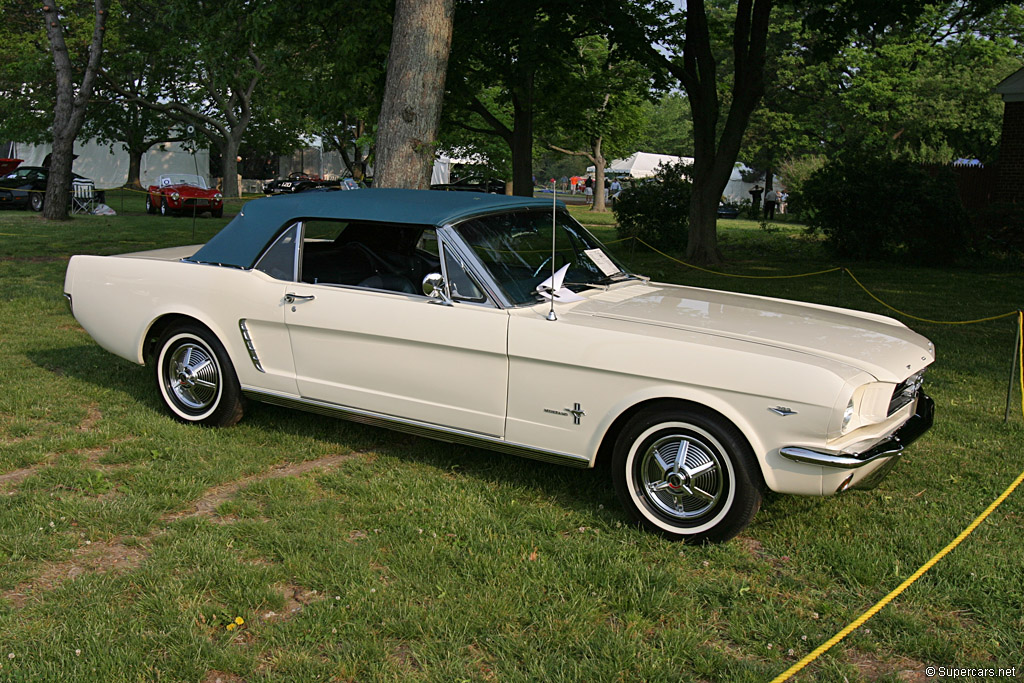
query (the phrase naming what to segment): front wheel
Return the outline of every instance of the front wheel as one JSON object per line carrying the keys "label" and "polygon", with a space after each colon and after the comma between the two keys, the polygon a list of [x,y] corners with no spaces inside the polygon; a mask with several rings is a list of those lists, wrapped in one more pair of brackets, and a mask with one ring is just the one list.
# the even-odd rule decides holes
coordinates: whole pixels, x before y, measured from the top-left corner
{"label": "front wheel", "polygon": [[32,191],[30,194],[30,206],[33,211],[40,212],[43,210],[45,197],[43,192],[39,191]]}
{"label": "front wheel", "polygon": [[197,325],[184,325],[167,330],[158,342],[155,366],[157,386],[163,401],[175,418],[183,422],[222,427],[237,423],[243,412],[243,401],[238,380],[229,357],[221,344],[211,332]]}
{"label": "front wheel", "polygon": [[159,211],[162,216],[167,216],[171,215],[171,210],[167,203],[166,198],[161,198],[160,206]]}
{"label": "front wheel", "polygon": [[626,424],[616,441],[612,459],[612,475],[617,494],[628,515],[637,523],[669,538],[693,543],[722,542],[729,540],[748,526],[760,506],[763,486],[751,448],[735,427],[716,414],[700,409],[662,407],[639,412]]}
{"label": "front wheel", "polygon": [[145,209],[148,214],[154,214],[158,211],[152,199],[152,195],[147,194],[145,201]]}
{"label": "front wheel", "polygon": [[215,209],[211,211],[211,217],[214,218],[222,218],[223,216],[223,208],[219,208],[221,209]]}

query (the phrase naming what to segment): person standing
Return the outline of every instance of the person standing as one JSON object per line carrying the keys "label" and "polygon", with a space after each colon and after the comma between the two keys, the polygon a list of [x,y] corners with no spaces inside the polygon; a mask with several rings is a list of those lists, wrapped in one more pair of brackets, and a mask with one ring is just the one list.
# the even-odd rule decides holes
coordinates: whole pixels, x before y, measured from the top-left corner
{"label": "person standing", "polygon": [[610,187],[610,200],[614,203],[621,192],[621,185],[617,177],[612,180]]}
{"label": "person standing", "polygon": [[588,205],[593,202],[594,188],[594,180],[588,176],[584,184],[584,193],[587,198]]}
{"label": "person standing", "polygon": [[768,220],[774,220],[777,200],[776,192],[768,191],[765,193],[763,217]]}

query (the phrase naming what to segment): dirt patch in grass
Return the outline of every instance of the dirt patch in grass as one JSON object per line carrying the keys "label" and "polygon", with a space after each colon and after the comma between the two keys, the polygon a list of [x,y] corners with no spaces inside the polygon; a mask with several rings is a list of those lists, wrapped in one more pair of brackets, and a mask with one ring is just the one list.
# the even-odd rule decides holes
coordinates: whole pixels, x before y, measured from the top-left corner
{"label": "dirt patch in grass", "polygon": [[[0,594],[17,608],[23,607],[33,595],[52,590],[63,582],[87,573],[95,574],[133,569],[139,566],[148,554],[148,543],[165,531],[158,530],[134,539],[130,545],[121,537],[80,546],[69,560],[44,565],[38,577]],[[219,521],[216,509],[247,485],[267,479],[301,475],[312,471],[333,469],[342,463],[366,455],[360,452],[332,455],[319,459],[281,465],[269,471],[250,476],[210,489],[187,510],[165,515],[159,520],[164,523],[186,518],[201,517]],[[282,614],[268,613],[279,619],[286,618],[310,602],[323,597],[300,586],[289,584],[283,588],[286,604]],[[30,476],[47,463],[42,463],[31,467],[0,475],[0,486],[15,484]],[[122,467],[121,465],[105,466],[97,462],[107,449],[97,448],[79,452],[86,455],[87,462],[101,469]]]}
{"label": "dirt patch in grass", "polygon": [[307,605],[324,599],[324,595],[294,583],[288,583],[278,587],[286,602],[279,612],[267,611],[258,616],[262,621],[279,622],[288,620],[303,609]]}
{"label": "dirt patch in grass", "polygon": [[142,545],[127,545],[121,537],[107,541],[94,542],[75,549],[70,559],[46,566],[42,573],[30,582],[26,582],[0,594],[17,608],[23,607],[34,595],[54,589],[65,581],[73,579],[84,574],[100,574],[130,570],[139,566],[149,551]]}
{"label": "dirt patch in grass", "polygon": [[846,652],[847,658],[867,681],[875,681],[887,676],[895,675],[901,681],[907,683],[923,683],[929,680],[925,673],[925,664],[906,657],[886,657],[877,653],[869,653],[857,650]]}
{"label": "dirt patch in grass", "polygon": [[171,513],[161,519],[166,522],[195,517],[218,518],[216,511],[219,506],[229,500],[241,489],[253,483],[269,479],[300,475],[315,470],[330,470],[342,463],[366,455],[360,452],[331,455],[319,459],[280,465],[267,472],[260,473],[225,484],[211,488],[187,510]]}
{"label": "dirt patch in grass", "polygon": [[221,671],[211,670],[202,678],[202,683],[245,683],[245,679],[235,674],[222,672]]}
{"label": "dirt patch in grass", "polygon": [[90,432],[94,426],[102,417],[102,415],[96,403],[90,403],[86,408],[87,412],[86,416],[76,428],[77,431],[82,432]]}
{"label": "dirt patch in grass", "polygon": [[407,671],[414,671],[418,672],[422,670],[422,666],[409,645],[405,643],[398,643],[392,650],[390,654],[391,659],[396,663],[398,667]]}

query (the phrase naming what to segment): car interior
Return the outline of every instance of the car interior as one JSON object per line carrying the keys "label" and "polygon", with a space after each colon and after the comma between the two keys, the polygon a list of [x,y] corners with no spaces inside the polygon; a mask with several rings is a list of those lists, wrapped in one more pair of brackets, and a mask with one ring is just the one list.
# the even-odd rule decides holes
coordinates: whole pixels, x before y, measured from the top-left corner
{"label": "car interior", "polygon": [[[301,281],[313,284],[336,284],[422,295],[420,284],[426,274],[441,271],[435,233],[421,226],[385,223],[355,222],[345,224],[322,222],[307,222],[301,262]],[[342,228],[335,238],[329,239],[330,231]]]}

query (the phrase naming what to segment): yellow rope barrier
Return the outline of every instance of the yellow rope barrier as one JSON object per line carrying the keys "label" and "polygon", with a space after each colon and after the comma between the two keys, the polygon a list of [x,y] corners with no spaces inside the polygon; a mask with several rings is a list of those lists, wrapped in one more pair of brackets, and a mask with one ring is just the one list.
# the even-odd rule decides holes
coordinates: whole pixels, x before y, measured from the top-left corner
{"label": "yellow rope barrier", "polygon": [[883,301],[866,288],[854,275],[849,269],[843,269],[864,292],[881,305],[901,315],[918,321],[936,324],[949,325],[958,325],[971,324],[990,321],[1009,317],[1017,314],[1017,311],[1010,312],[984,318],[962,321],[943,321],[933,320],[916,316],[899,310],[891,306]]}
{"label": "yellow rope barrier", "polygon": [[[770,683],[782,683],[790,678],[842,640],[859,627],[898,596],[956,547],[968,536],[996,509],[1003,503],[1024,480],[1024,471],[975,519],[953,540],[892,591],[838,633],[774,679]],[[1018,358],[1019,380],[1021,391],[1021,412],[1024,417],[1024,311],[1018,311],[1018,342],[1016,350]]]}
{"label": "yellow rope barrier", "polygon": [[762,276],[750,275],[739,275],[720,272],[707,269],[679,260],[661,251],[637,237],[636,241],[662,256],[683,265],[696,270],[726,277],[750,279],[785,279],[810,276],[824,274],[842,270],[840,267],[836,267],[824,270],[793,275],[766,275]]}
{"label": "yellow rope barrier", "polygon": [[916,581],[946,555],[954,549],[984,521],[1024,480],[1023,471],[998,498],[952,541],[891,592],[834,636],[784,672],[772,680],[771,683],[783,683],[842,640],[850,633],[858,628]]}

